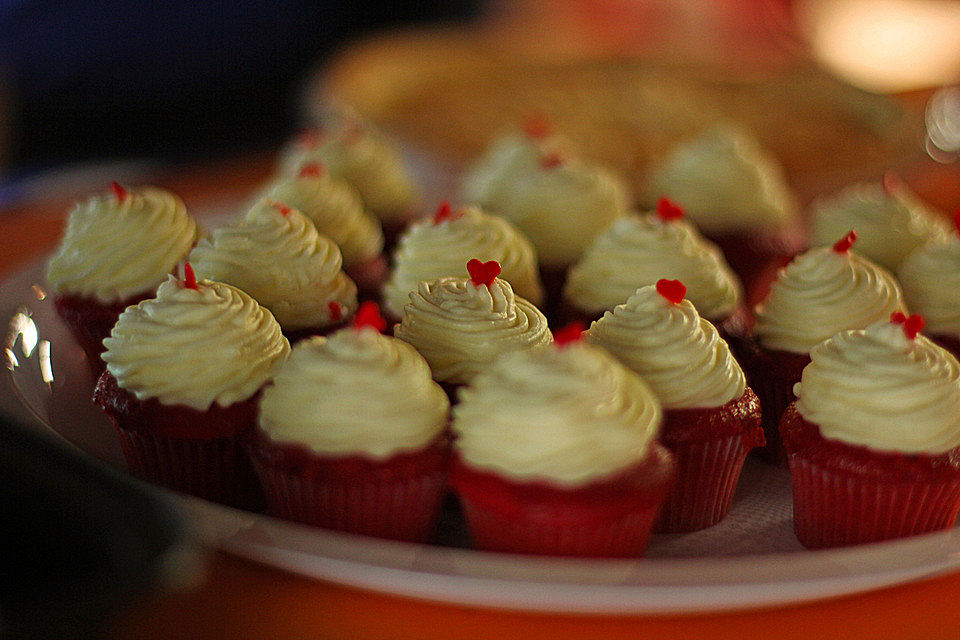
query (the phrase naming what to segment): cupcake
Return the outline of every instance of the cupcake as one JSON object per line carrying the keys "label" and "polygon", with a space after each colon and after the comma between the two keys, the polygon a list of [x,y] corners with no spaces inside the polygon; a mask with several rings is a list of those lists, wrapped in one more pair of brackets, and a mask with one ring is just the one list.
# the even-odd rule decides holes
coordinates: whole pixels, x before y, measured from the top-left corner
{"label": "cupcake", "polygon": [[466,264],[470,277],[446,277],[430,282],[421,282],[416,291],[411,292],[400,323],[394,329],[394,336],[411,344],[429,363],[434,379],[442,384],[454,400],[457,388],[467,383],[504,353],[551,342],[552,337],[543,314],[527,300],[515,295],[510,283],[497,277],[501,271],[498,263],[491,261],[483,263],[474,258]]}
{"label": "cupcake", "polygon": [[756,140],[743,130],[729,125],[718,125],[703,132],[699,136],[680,145],[650,171],[642,190],[642,203],[648,207],[660,197],[667,197],[683,207],[688,217],[706,237],[719,245],[732,268],[739,275],[749,294],[771,269],[784,263],[799,250],[803,243],[795,202],[778,163],[761,148]]}
{"label": "cupcake", "polygon": [[897,273],[907,305],[913,311],[919,312],[926,319],[925,332],[932,340],[948,350],[956,357],[960,357],[960,212],[953,217],[959,232],[945,241],[929,243],[911,252],[902,263]]}
{"label": "cupcake", "polygon": [[264,198],[277,202],[281,202],[299,211],[313,222],[319,233],[336,243],[342,255],[344,271],[360,286],[361,290],[372,293],[378,291],[387,272],[387,264],[382,252],[384,241],[379,220],[364,209],[360,198],[356,191],[345,182],[331,175],[321,163],[303,164],[297,174],[278,176],[262,190],[257,200]]}
{"label": "cupcake", "polygon": [[[595,237],[612,222],[627,213],[628,196],[626,188],[612,172],[590,164],[566,151],[557,150],[543,142],[532,142],[514,156],[505,154],[495,197],[482,200],[478,203],[491,213],[503,216],[519,229],[534,245],[540,262],[541,276],[546,288],[548,313],[553,313],[554,307],[559,305],[560,293],[566,270],[576,260]],[[480,163],[495,161],[493,157]]]}
{"label": "cupcake", "polygon": [[365,535],[419,542],[429,541],[435,528],[448,470],[449,448],[445,431],[448,420],[449,402],[440,387],[432,381],[428,364],[410,345],[379,333],[386,326],[374,303],[364,303],[354,320],[354,325],[326,337],[314,337],[297,344],[263,395],[257,429],[249,449],[272,515],[321,527]]}
{"label": "cupcake", "polygon": [[904,309],[901,291],[894,277],[885,270],[850,249],[859,237],[851,231],[829,248],[813,249],[801,255],[780,271],[767,299],[757,309],[754,333],[757,347],[747,362],[750,384],[760,397],[769,456],[782,462],[783,456],[777,428],[782,412],[794,398],[793,390],[810,358],[809,353],[816,346],[840,330],[861,328],[889,317],[892,312]]}
{"label": "cupcake", "polygon": [[483,550],[565,556],[635,557],[643,554],[660,507],[670,490],[676,468],[670,453],[655,442],[661,419],[660,404],[644,382],[603,350],[558,331],[555,344],[510,352],[498,359],[461,392],[461,403],[454,407],[452,428],[456,437],[451,483],[461,500],[473,545]]}
{"label": "cupcake", "polygon": [[944,241],[950,234],[949,224],[945,218],[920,202],[907,186],[888,173],[881,184],[859,184],[848,187],[834,196],[817,200],[811,207],[811,246],[827,246],[849,229],[856,229],[858,236],[858,252],[892,272],[896,272],[904,258],[915,249],[930,241]]}
{"label": "cupcake", "polygon": [[890,322],[879,322],[864,329],[841,332],[814,348],[796,390],[797,400],[784,414],[780,428],[790,464],[793,490],[794,529],[800,542],[810,549],[868,543],[944,529],[952,526],[960,508],[960,365],[953,356],[918,333],[923,324],[922,317],[894,313]]}
{"label": "cupcake", "polygon": [[239,224],[216,229],[190,253],[190,260],[199,276],[230,284],[243,290],[271,311],[291,342],[310,335],[328,333],[344,325],[357,307],[357,292],[355,284],[341,271],[341,258],[339,250],[333,242],[318,233],[313,224],[299,212],[281,203],[262,200],[249,210]]}
{"label": "cupcake", "polygon": [[452,208],[445,202],[433,217],[413,223],[401,237],[394,258],[394,267],[385,286],[383,295],[386,309],[392,317],[399,319],[409,298],[409,293],[416,290],[420,282],[431,281],[447,276],[467,276],[466,263],[474,257],[482,261],[497,261],[501,266],[501,278],[509,282],[517,294],[536,305],[541,305],[543,293],[537,270],[536,254],[530,242],[506,220],[500,217],[488,215],[476,207]]}
{"label": "cupcake", "polygon": [[704,317],[717,325],[724,337],[743,336],[746,331],[746,312],[742,304],[742,285],[727,264],[718,248],[702,237],[690,223],[683,219],[683,211],[668,200],[661,198],[655,213],[618,219],[589,246],[579,261],[571,267],[563,292],[564,305],[569,319],[578,319],[586,323],[599,318],[607,311],[624,302],[640,287],[654,284],[662,278],[683,280],[687,287],[687,297]]}
{"label": "cupcake", "polygon": [[94,372],[98,375],[103,367],[100,357],[103,339],[108,336],[120,313],[128,306],[153,296],[157,288],[192,249],[201,231],[181,200],[170,192],[150,187],[128,190],[113,182],[110,194],[94,196],[74,206],[69,215],[64,236],[47,267],[46,278],[55,294],[55,308],[83,349]]}
{"label": "cupcake", "polygon": [[764,444],[759,401],[745,381],[745,375],[713,325],[699,315],[693,303],[683,298],[687,290],[681,281],[661,279],[656,284],[642,287],[623,304],[617,306],[592,324],[587,335],[589,341],[605,348],[617,359],[640,376],[658,398],[665,412],[659,441],[673,453],[677,463],[677,482],[663,507],[656,530],[663,532],[688,532],[712,526],[725,516],[731,504],[745,459],[750,450]]}
{"label": "cupcake", "polygon": [[172,489],[235,506],[255,506],[256,482],[241,442],[254,426],[261,389],[289,352],[289,345],[270,312],[242,291],[227,284],[197,279],[187,264],[183,281],[171,276],[158,288],[157,296],[125,309],[104,344],[106,369],[95,387],[94,398],[114,423],[131,473]]}
{"label": "cupcake", "polygon": [[353,111],[341,111],[331,115],[323,128],[309,130],[297,138],[281,157],[279,169],[281,174],[289,176],[297,175],[305,164],[323,163],[333,175],[346,181],[359,193],[365,207],[380,219],[388,248],[392,247],[396,238],[413,216],[418,196],[416,186],[405,165],[400,150],[370,123],[361,119]]}

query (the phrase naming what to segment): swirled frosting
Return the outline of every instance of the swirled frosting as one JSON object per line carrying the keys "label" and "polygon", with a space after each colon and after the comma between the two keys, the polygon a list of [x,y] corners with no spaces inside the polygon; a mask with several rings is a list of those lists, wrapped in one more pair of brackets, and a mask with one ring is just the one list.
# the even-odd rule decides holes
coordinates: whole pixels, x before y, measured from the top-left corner
{"label": "swirled frosting", "polygon": [[661,164],[651,170],[644,188],[643,202],[653,205],[659,197],[666,197],[680,204],[697,227],[709,235],[717,235],[754,229],[776,229],[792,223],[796,212],[796,204],[787,186],[780,165],[762,150],[757,142],[746,132],[728,125],[721,125],[706,130],[698,137],[674,148]]}
{"label": "swirled frosting", "polygon": [[541,136],[533,136],[517,131],[504,134],[495,139],[482,156],[465,173],[462,182],[462,192],[464,201],[477,204],[488,211],[502,211],[507,205],[515,182],[520,175],[536,172],[542,157],[554,153],[569,153],[570,145],[565,139],[557,135]]}
{"label": "swirled frosting", "polygon": [[518,481],[545,481],[565,487],[576,487],[612,476],[641,461],[645,456],[660,427],[662,412],[659,402],[644,381],[601,349],[583,342],[561,347],[543,346],[504,355],[476,377],[471,385],[461,391],[461,402],[454,407],[453,429],[458,437],[454,444],[464,461],[472,467],[493,471]]}
{"label": "swirled frosting", "polygon": [[167,191],[150,187],[129,190],[123,199],[110,195],[98,195],[75,205],[69,214],[65,233],[59,247],[47,266],[47,281],[57,293],[80,295],[108,303],[154,290],[164,280],[191,249],[201,232],[180,198]]}
{"label": "swirled frosting", "polygon": [[406,219],[417,200],[417,189],[404,164],[400,151],[370,124],[352,116],[336,118],[329,122],[329,127],[295,143],[283,154],[279,169],[282,175],[296,175],[305,163],[322,162],[333,175],[346,181],[359,193],[364,205],[382,220]]}
{"label": "swirled frosting", "polygon": [[[191,252],[189,258],[198,276],[228,283],[243,289],[271,311],[284,330],[288,330],[328,326],[351,314],[357,307],[356,286],[341,270],[341,257],[336,244],[318,233],[312,222],[294,209],[285,214],[265,200],[253,206],[239,224],[216,229]],[[340,305],[340,314],[332,314],[330,307],[331,301]]]}
{"label": "swirled frosting", "polygon": [[700,235],[691,224],[684,220],[662,221],[654,214],[640,216],[630,216],[616,220],[608,229],[597,237],[576,264],[570,269],[564,290],[564,298],[575,307],[585,312],[597,314],[621,304],[641,286],[655,284],[660,278],[679,279],[686,284],[688,297],[705,318],[719,319],[733,312],[741,303],[742,286],[727,264],[718,248]]}
{"label": "swirled frosting", "polygon": [[515,296],[511,284],[498,278],[490,285],[474,285],[469,278],[446,277],[430,282],[421,282],[417,290],[411,293],[400,324],[395,327],[393,335],[413,345],[428,362],[436,380],[456,384],[465,384],[503,353],[551,342],[552,335],[547,326],[547,320],[540,311],[525,299]]}
{"label": "swirled frosting", "polygon": [[605,348],[626,366],[641,376],[652,389],[666,409],[719,407],[743,395],[746,385],[744,373],[732,356],[728,346],[711,323],[698,314],[694,304],[686,298],[679,304],[670,303],[651,285],[642,287],[624,303],[605,313],[600,320],[593,322],[587,334],[588,340]]}
{"label": "swirled frosting", "polygon": [[926,330],[930,333],[960,337],[960,238],[953,237],[944,242],[931,243],[919,248],[908,256],[901,264],[898,274],[908,308],[924,317]]}
{"label": "swirled frosting", "polygon": [[215,403],[223,407],[247,399],[261,388],[289,353],[289,344],[271,313],[243,291],[224,283],[200,280],[196,289],[186,288],[172,275],[158,287],[157,296],[127,308],[120,316],[109,337],[104,340],[106,350],[102,356],[108,370],[116,379],[120,387],[132,393],[140,400],[155,398],[166,405],[183,405],[203,411]]}
{"label": "swirled frosting", "polygon": [[819,343],[841,330],[862,328],[874,322],[887,319],[893,311],[904,309],[900,287],[889,272],[852,251],[838,253],[829,248],[817,248],[809,251],[796,258],[779,273],[765,302],[758,307],[755,332],[761,345],[766,348],[806,354]]}
{"label": "swirled frosting", "polygon": [[485,214],[477,207],[464,207],[455,216],[437,223],[427,218],[411,225],[401,237],[394,258],[394,268],[384,288],[384,298],[389,311],[399,318],[409,298],[409,293],[417,289],[420,282],[435,280],[444,276],[467,276],[466,262],[475,257],[484,262],[495,259],[503,268],[500,277],[510,283],[516,293],[537,306],[541,302],[543,293],[537,269],[536,253],[531,243],[505,219]]}
{"label": "swirled frosting", "polygon": [[830,244],[853,228],[858,234],[857,251],[890,271],[896,271],[904,258],[912,251],[926,242],[945,240],[951,232],[945,219],[924,205],[902,184],[888,190],[876,183],[849,186],[833,197],[816,200],[811,208],[811,246],[825,246]]}
{"label": "swirled frosting", "polygon": [[938,454],[960,446],[960,365],[952,355],[923,336],[910,340],[904,333],[902,326],[888,322],[879,322],[864,329],[840,332],[811,351],[811,363],[804,369],[801,380],[795,387],[798,411],[808,421],[818,425],[823,437],[882,451]]}
{"label": "swirled frosting", "polygon": [[621,182],[610,171],[588,165],[577,159],[568,159],[555,166],[537,165],[535,170],[511,175],[505,202],[502,207],[492,212],[505,217],[524,233],[534,245],[541,262],[547,266],[562,267],[575,261],[598,233],[608,226],[611,222],[627,214],[627,192]]}
{"label": "swirled frosting", "polygon": [[445,393],[432,379],[428,364],[411,346],[399,340],[384,336],[369,327],[358,329],[350,327],[332,334],[329,338],[314,337],[297,344],[286,361],[275,374],[272,385],[265,390],[260,407],[259,427],[275,442],[300,444],[321,455],[363,455],[382,460],[396,453],[419,449],[434,440],[447,424],[449,402]]}
{"label": "swirled frosting", "polygon": [[378,256],[383,248],[384,240],[379,221],[363,209],[359,195],[348,184],[333,177],[327,171],[316,175],[280,176],[264,188],[259,196],[278,202],[282,202],[299,211],[313,222],[319,233],[333,240],[340,249],[344,265],[348,268],[352,268]]}

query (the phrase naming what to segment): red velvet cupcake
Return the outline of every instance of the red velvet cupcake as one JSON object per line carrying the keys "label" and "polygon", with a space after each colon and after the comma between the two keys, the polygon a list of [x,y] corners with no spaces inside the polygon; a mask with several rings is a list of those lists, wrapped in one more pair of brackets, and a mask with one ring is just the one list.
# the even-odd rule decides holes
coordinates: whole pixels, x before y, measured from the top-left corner
{"label": "red velvet cupcake", "polygon": [[443,391],[432,381],[426,361],[407,343],[378,333],[386,326],[374,303],[365,303],[356,317],[354,326],[325,337],[315,337],[297,344],[264,393],[256,436],[250,444],[251,456],[265,494],[270,512],[279,517],[344,532],[416,542],[430,541],[436,524],[448,474],[449,454],[446,431],[449,404]]}
{"label": "red velvet cupcake", "polygon": [[765,452],[771,461],[784,462],[778,431],[779,419],[787,405],[794,400],[793,388],[809,360],[809,351],[840,330],[861,328],[889,317],[890,313],[904,308],[899,285],[890,273],[851,250],[857,235],[852,230],[830,248],[813,249],[799,256],[778,274],[768,297],[756,310],[755,349],[745,352],[744,364],[751,385],[760,399],[768,445]]}
{"label": "red velvet cupcake", "polygon": [[485,550],[562,556],[635,557],[643,554],[660,507],[670,490],[675,472],[673,457],[654,440],[662,420],[659,403],[642,380],[600,349],[575,339],[565,331],[556,334],[557,343],[504,354],[461,391],[461,401],[454,409],[456,461],[450,483],[460,496],[474,545]]}
{"label": "red velvet cupcake", "polygon": [[678,469],[677,482],[663,508],[656,530],[662,532],[688,532],[712,526],[725,516],[731,504],[745,459],[750,450],[764,443],[758,398],[745,383],[744,373],[711,323],[700,317],[691,301],[683,299],[687,289],[681,282],[662,279],[656,285],[642,287],[623,304],[619,305],[592,324],[587,338],[606,349],[647,383],[664,406],[664,422],[659,441],[676,456]]}
{"label": "red velvet cupcake", "polygon": [[179,491],[236,506],[251,506],[256,486],[241,442],[254,426],[260,390],[290,349],[272,315],[240,290],[222,283],[195,280],[188,264],[184,282],[171,277],[159,287],[156,297],[124,310],[106,341],[103,357],[107,367],[96,386],[94,398],[112,420],[118,432],[129,469],[134,475]]}
{"label": "red velvet cupcake", "polygon": [[124,308],[154,295],[157,286],[169,275],[192,248],[200,232],[196,222],[188,215],[184,204],[177,196],[156,188],[125,189],[114,182],[110,194],[94,196],[76,206],[70,211],[64,236],[47,269],[47,280],[55,294],[55,308],[85,352],[93,371],[98,375],[104,369],[100,357],[103,350],[102,342]]}
{"label": "red velvet cupcake", "polygon": [[818,548],[868,543],[944,529],[953,525],[960,506],[960,364],[952,355],[917,333],[923,325],[921,317],[895,313],[890,322],[875,323],[865,329],[840,332],[814,349],[798,388],[798,399],[783,415],[780,427],[792,474],[795,533],[804,546]]}

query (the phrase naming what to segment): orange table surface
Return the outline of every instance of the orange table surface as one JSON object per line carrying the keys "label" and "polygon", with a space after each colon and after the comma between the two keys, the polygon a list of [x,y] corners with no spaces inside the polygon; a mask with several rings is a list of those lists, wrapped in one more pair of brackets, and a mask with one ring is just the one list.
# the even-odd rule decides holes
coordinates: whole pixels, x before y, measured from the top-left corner
{"label": "orange table surface", "polygon": [[[537,639],[590,638],[603,640],[625,638],[727,638],[741,640],[746,637],[875,639],[880,638],[960,638],[960,572],[882,590],[789,607],[692,615],[584,616],[497,611],[433,603],[360,590],[299,577],[209,549],[205,573],[199,585],[187,591],[155,597],[129,608],[115,624],[111,637],[121,640],[212,638],[359,638],[410,639],[459,638]],[[201,207],[221,196],[252,188],[268,174],[273,158],[265,154],[236,160],[213,162],[161,173],[154,182],[178,192],[191,207]],[[5,240],[0,256],[0,275],[55,246],[70,200],[45,199],[0,212],[0,234]],[[946,207],[960,206],[960,174],[956,168],[930,165],[911,180],[929,199]]]}

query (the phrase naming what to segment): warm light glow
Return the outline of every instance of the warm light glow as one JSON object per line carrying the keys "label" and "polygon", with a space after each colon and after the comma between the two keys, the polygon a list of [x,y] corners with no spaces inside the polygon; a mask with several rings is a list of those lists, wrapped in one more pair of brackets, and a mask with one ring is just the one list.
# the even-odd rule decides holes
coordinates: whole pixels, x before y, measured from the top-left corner
{"label": "warm light glow", "polygon": [[795,5],[801,29],[808,39],[815,56],[848,80],[865,88],[878,91],[901,91],[947,84],[960,80],[960,3],[956,0],[802,0]]}
{"label": "warm light glow", "polygon": [[44,340],[39,343],[38,356],[41,375],[44,382],[48,384],[54,381],[51,358],[51,344],[49,340]]}
{"label": "warm light glow", "polygon": [[939,90],[931,97],[926,110],[927,144],[927,150],[931,157],[942,162],[953,162],[960,153],[960,87],[951,87]]}

